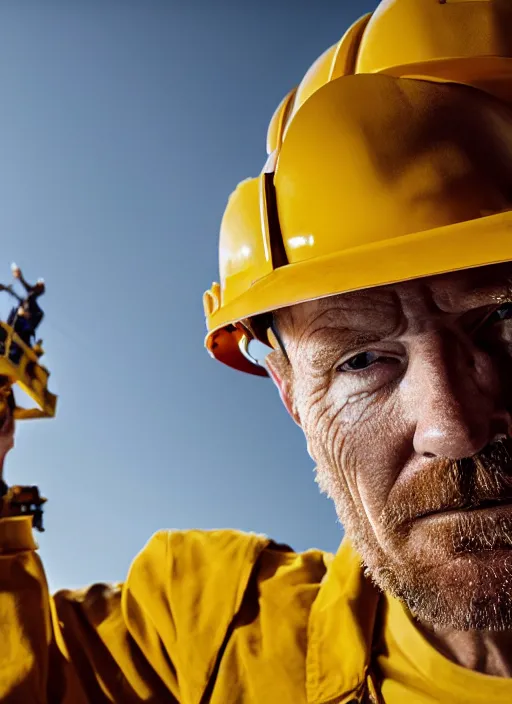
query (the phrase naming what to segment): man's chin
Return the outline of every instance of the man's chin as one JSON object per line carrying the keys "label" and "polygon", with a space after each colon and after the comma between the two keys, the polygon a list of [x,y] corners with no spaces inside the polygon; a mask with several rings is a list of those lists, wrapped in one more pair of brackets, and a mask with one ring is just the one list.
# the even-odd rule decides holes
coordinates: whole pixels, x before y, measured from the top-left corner
{"label": "man's chin", "polygon": [[452,628],[458,630],[488,630],[499,631],[512,629],[512,548],[498,548],[474,551],[459,551],[455,554],[441,556],[439,549],[429,556],[423,548],[420,555],[405,555],[398,561],[396,555],[387,563],[368,567],[370,574],[380,588],[398,598],[406,604],[410,612],[424,622],[438,628]]}
{"label": "man's chin", "polygon": [[469,511],[459,510],[411,520],[412,511],[396,510],[389,514],[391,521],[380,520],[377,531],[363,515],[355,510],[343,487],[334,483],[328,490],[335,503],[338,515],[348,537],[361,557],[369,575],[380,589],[402,600],[414,615],[435,627],[462,630],[490,630],[499,631],[512,629],[512,507],[506,506]]}

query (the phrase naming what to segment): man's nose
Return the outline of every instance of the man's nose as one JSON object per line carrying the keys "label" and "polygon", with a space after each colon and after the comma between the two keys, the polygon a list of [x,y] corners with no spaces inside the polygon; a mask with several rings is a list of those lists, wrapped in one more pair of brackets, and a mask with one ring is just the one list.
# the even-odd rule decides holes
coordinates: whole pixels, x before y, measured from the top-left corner
{"label": "man's nose", "polygon": [[414,449],[416,453],[425,457],[438,457],[457,459],[473,456],[498,437],[508,436],[511,428],[511,417],[505,406],[497,369],[491,357],[484,351],[473,345],[470,340],[457,340],[453,333],[432,333],[417,343],[416,349],[411,351],[407,388],[412,392],[409,400],[415,407],[412,411],[416,421],[414,437]]}

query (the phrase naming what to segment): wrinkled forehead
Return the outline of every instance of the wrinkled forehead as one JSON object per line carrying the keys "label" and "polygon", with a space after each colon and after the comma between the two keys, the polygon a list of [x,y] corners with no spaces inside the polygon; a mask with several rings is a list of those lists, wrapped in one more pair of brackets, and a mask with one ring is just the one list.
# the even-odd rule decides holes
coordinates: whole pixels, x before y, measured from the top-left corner
{"label": "wrinkled forehead", "polygon": [[405,314],[414,316],[415,311],[421,311],[421,315],[440,313],[460,313],[480,307],[512,300],[512,263],[505,263],[416,279],[415,280],[332,296],[295,305],[278,314],[278,321],[283,323],[287,328],[299,329],[321,318],[325,321],[337,318],[348,322],[352,319],[376,319],[385,318],[391,323]]}

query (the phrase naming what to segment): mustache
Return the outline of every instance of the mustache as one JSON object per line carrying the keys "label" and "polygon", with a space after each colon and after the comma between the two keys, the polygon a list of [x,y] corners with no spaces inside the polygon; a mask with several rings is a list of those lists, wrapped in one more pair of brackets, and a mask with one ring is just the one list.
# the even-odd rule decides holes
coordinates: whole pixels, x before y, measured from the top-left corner
{"label": "mustache", "polygon": [[379,519],[385,530],[392,533],[407,533],[416,519],[443,511],[476,509],[512,500],[512,439],[507,438],[494,441],[474,456],[457,460],[441,459],[430,463],[428,469],[419,472],[409,481],[394,486],[389,495],[387,503]]}

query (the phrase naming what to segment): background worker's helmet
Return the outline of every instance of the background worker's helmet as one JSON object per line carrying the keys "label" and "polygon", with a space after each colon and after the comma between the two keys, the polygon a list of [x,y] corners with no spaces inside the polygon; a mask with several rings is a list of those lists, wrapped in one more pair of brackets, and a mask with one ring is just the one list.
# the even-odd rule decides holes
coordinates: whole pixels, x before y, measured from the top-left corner
{"label": "background worker's helmet", "polygon": [[296,90],[285,98],[271,120],[267,138],[268,161],[259,177],[242,182],[229,199],[220,231],[220,281],[203,295],[208,331],[206,346],[213,356],[236,369],[266,375],[264,368],[251,363],[246,344],[255,337],[268,342],[264,314],[302,301],[461,269],[512,260],[512,2],[505,0],[384,0],[373,14],[364,17],[313,64]]}

